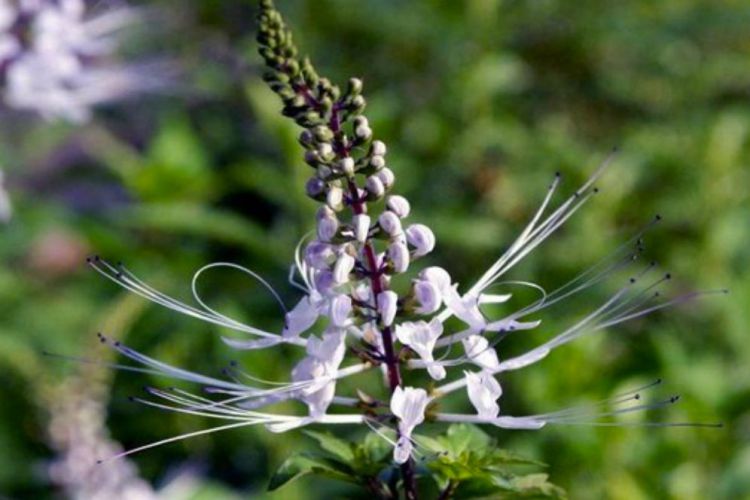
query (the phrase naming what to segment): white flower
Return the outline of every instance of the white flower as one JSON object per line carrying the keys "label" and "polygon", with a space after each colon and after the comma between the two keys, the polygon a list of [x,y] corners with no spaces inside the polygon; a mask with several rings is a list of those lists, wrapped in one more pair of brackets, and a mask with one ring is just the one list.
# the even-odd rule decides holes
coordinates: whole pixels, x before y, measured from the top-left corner
{"label": "white flower", "polygon": [[398,301],[398,296],[395,291],[388,290],[379,293],[377,297],[378,307],[378,311],[381,317],[381,320],[386,327],[392,324],[396,316]]}
{"label": "white flower", "polygon": [[126,8],[109,9],[96,16],[86,16],[84,1],[78,0],[9,2],[4,0],[0,8],[0,71],[4,84],[3,97],[8,106],[35,111],[46,118],[80,122],[89,119],[92,106],[120,99],[130,94],[166,88],[167,80],[163,72],[167,67],[138,68],[115,62],[122,30],[134,24],[139,19],[134,10]]}
{"label": "white flower", "polygon": [[466,356],[469,360],[482,368],[490,370],[497,368],[500,364],[495,349],[489,346],[489,341],[481,335],[474,334],[462,339],[462,342]]}
{"label": "white flower", "polygon": [[365,214],[358,214],[353,217],[353,221],[354,233],[355,237],[358,242],[363,243],[366,241],[368,234],[371,220],[369,216]]}
{"label": "white flower", "polygon": [[408,269],[410,261],[410,256],[409,251],[405,244],[399,242],[395,242],[388,246],[388,257],[392,263],[394,272],[399,273],[403,273]]}
{"label": "white flower", "polygon": [[476,409],[479,416],[483,418],[492,419],[496,418],[499,414],[500,410],[496,400],[502,395],[502,389],[499,383],[492,374],[485,371],[477,373],[465,371],[467,391],[470,400]]}
{"label": "white flower", "polygon": [[429,402],[429,398],[425,390],[419,388],[405,387],[407,388],[397,387],[392,394],[390,405],[391,412],[399,419],[398,427],[399,433],[399,437],[394,450],[394,461],[400,464],[405,463],[410,457],[412,448],[411,435],[415,427],[424,421],[424,412]]}
{"label": "white flower", "polygon": [[400,218],[404,218],[408,217],[411,209],[410,204],[406,198],[402,196],[398,195],[389,195],[386,201],[386,206],[389,210],[393,212]]}
{"label": "white flower", "polygon": [[413,293],[416,300],[419,305],[415,310],[416,314],[428,315],[437,311],[442,303],[442,295],[437,285],[431,281],[423,280],[415,280],[413,284]]}
{"label": "white flower", "polygon": [[433,352],[437,338],[443,333],[443,325],[436,317],[429,323],[424,321],[412,322],[405,322],[396,326],[395,331],[398,340],[403,344],[408,346],[417,353],[424,362],[431,377],[436,380],[442,380],[447,375],[445,370],[441,365],[434,364]]}
{"label": "white flower", "polygon": [[299,394],[299,398],[308,405],[310,416],[315,419],[323,416],[331,403],[335,394],[336,376],[339,366],[343,359],[346,350],[344,342],[345,335],[341,330],[333,329],[324,333],[322,340],[312,336],[308,341],[307,349],[308,355],[297,364],[292,371],[292,378],[294,382],[306,384]]}
{"label": "white flower", "polygon": [[417,257],[423,256],[429,253],[434,249],[436,241],[434,234],[430,228],[422,224],[415,224],[408,227],[405,232],[408,243],[415,248],[414,256]]}

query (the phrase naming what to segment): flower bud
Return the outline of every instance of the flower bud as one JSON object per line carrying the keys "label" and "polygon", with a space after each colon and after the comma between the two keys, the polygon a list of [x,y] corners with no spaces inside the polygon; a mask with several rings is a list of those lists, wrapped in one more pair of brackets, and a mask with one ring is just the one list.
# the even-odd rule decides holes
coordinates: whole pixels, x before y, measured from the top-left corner
{"label": "flower bud", "polygon": [[448,272],[443,268],[436,266],[432,266],[422,270],[418,275],[420,279],[432,283],[437,286],[438,290],[442,293],[451,286],[451,278]]}
{"label": "flower bud", "polygon": [[370,160],[370,165],[377,170],[379,170],[385,167],[385,160],[383,156],[375,155],[373,155]]}
{"label": "flower bud", "polygon": [[404,273],[408,268],[410,260],[410,256],[408,248],[402,242],[397,242],[391,244],[388,248],[388,256],[396,273]]}
{"label": "flower bud", "polygon": [[345,157],[339,161],[338,167],[344,174],[350,177],[354,174],[354,162],[353,158],[349,157]]}
{"label": "flower bud", "polygon": [[361,112],[364,108],[366,104],[366,102],[364,98],[360,95],[356,96],[352,99],[352,107],[355,112]]}
{"label": "flower bud", "polygon": [[316,169],[316,173],[317,177],[323,180],[327,180],[331,177],[333,173],[332,169],[328,166],[324,164],[320,164]]}
{"label": "flower bud", "polygon": [[299,137],[299,141],[302,146],[306,147],[310,147],[314,141],[314,137],[313,133],[309,130],[305,129],[301,133]]}
{"label": "flower bud", "polygon": [[387,208],[396,214],[400,218],[405,218],[409,216],[410,210],[410,204],[406,198],[402,196],[398,195],[390,195],[386,200],[386,204]]}
{"label": "flower bud", "polygon": [[378,305],[378,312],[380,315],[382,323],[386,326],[390,326],[393,322],[397,313],[398,301],[398,296],[394,291],[388,290],[379,293],[377,297]]}
{"label": "flower bud", "polygon": [[366,182],[365,187],[368,193],[375,199],[379,199],[385,193],[385,189],[381,180],[377,176],[373,175],[373,176],[368,177]]}
{"label": "flower bud", "polygon": [[348,93],[351,95],[357,95],[362,92],[363,84],[362,80],[358,78],[350,78],[349,82]]}
{"label": "flower bud", "polygon": [[365,127],[369,127],[369,121],[366,116],[359,115],[354,118],[354,126],[357,127],[363,126]]}
{"label": "flower bud", "polygon": [[387,149],[385,143],[379,140],[375,140],[377,141],[373,141],[371,148],[371,154],[374,156],[380,156],[382,157],[386,155]]}
{"label": "flower bud", "polygon": [[435,245],[435,236],[431,229],[422,224],[415,224],[410,226],[406,230],[406,237],[409,244],[415,248],[414,256],[419,257],[425,255],[433,250]]}
{"label": "flower bud", "polygon": [[353,217],[354,234],[357,241],[363,243],[366,241],[369,231],[371,219],[368,215],[364,214],[358,214]]}
{"label": "flower bud", "polygon": [[349,281],[349,275],[353,269],[355,264],[355,258],[347,253],[342,253],[338,258],[334,267],[333,274],[334,281],[338,284],[342,284]]}
{"label": "flower bud", "polygon": [[343,191],[341,187],[335,186],[331,186],[328,191],[326,198],[326,202],[328,206],[332,209],[336,211],[340,211],[343,207]]}
{"label": "flower bud", "polygon": [[349,296],[341,294],[332,299],[330,309],[330,318],[333,324],[338,327],[342,327],[346,325],[352,310],[352,304],[351,299]]}
{"label": "flower bud", "polygon": [[365,141],[372,137],[372,131],[370,127],[365,125],[361,125],[356,127],[354,131],[355,136],[361,141]]}
{"label": "flower bud", "polygon": [[335,260],[335,254],[331,245],[329,244],[318,241],[313,241],[305,247],[304,262],[314,269],[327,269],[330,264]]}
{"label": "flower bud", "polygon": [[311,177],[307,182],[305,187],[307,195],[312,198],[317,199],[321,197],[325,191],[326,185],[324,181],[316,177]]}
{"label": "flower bud", "polygon": [[380,179],[384,186],[386,190],[390,189],[393,185],[395,181],[395,176],[391,169],[385,167],[376,174]]}
{"label": "flower bud", "polygon": [[324,213],[318,217],[317,233],[318,237],[321,241],[328,242],[335,237],[339,228],[339,222],[334,212],[329,207],[324,207],[325,211],[321,210]]}
{"label": "flower bud", "polygon": [[442,302],[442,295],[437,284],[426,280],[415,280],[413,288],[413,293],[416,300],[419,305],[415,310],[416,314],[427,315],[437,312]]}
{"label": "flower bud", "polygon": [[384,211],[379,217],[378,222],[382,230],[387,234],[391,236],[394,236],[402,233],[402,229],[401,222],[397,215],[393,212],[389,211]]}
{"label": "flower bud", "polygon": [[333,158],[334,154],[333,148],[330,143],[323,142],[318,145],[318,153],[320,157],[326,160],[329,160]]}
{"label": "flower bud", "polygon": [[319,164],[320,158],[318,152],[314,150],[307,150],[304,155],[304,160],[309,166],[315,167]]}

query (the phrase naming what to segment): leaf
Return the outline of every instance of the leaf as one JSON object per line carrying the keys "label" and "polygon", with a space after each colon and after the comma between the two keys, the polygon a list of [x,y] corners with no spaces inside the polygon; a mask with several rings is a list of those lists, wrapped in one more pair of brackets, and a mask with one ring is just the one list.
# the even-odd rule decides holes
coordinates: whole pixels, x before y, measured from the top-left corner
{"label": "leaf", "polygon": [[467,451],[473,451],[477,452],[487,448],[491,441],[490,437],[484,432],[476,426],[462,423],[451,425],[448,429],[446,435],[442,440],[445,446],[447,451],[455,456],[457,456]]}
{"label": "leaf", "polygon": [[306,475],[312,474],[321,475],[333,479],[357,484],[359,480],[350,474],[336,468],[336,464],[333,464],[324,458],[308,454],[298,454],[290,457],[280,466],[271,478],[268,488],[269,492],[280,488],[285,485]]}
{"label": "leaf", "polygon": [[543,473],[536,473],[514,478],[510,481],[516,492],[519,493],[521,498],[542,498],[563,499],[567,498],[566,492],[561,488],[553,484],[548,481],[548,475]]}
{"label": "leaf", "polygon": [[303,433],[315,440],[320,444],[321,448],[346,464],[349,465],[355,460],[355,454],[351,444],[341,439],[336,437],[329,433],[325,433],[307,430]]}

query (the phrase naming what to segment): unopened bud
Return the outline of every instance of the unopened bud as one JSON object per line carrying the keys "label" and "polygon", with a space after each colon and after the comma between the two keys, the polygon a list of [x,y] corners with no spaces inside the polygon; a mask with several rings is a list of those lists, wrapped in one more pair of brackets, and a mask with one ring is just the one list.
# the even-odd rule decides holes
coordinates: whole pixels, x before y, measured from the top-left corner
{"label": "unopened bud", "polygon": [[378,217],[378,222],[382,230],[387,234],[391,236],[395,236],[402,233],[402,229],[401,222],[397,215],[390,211],[385,211]]}
{"label": "unopened bud", "polygon": [[333,324],[338,327],[345,327],[352,310],[352,304],[351,299],[349,296],[341,294],[333,298],[331,302],[330,318]]}
{"label": "unopened bud", "polygon": [[307,195],[312,198],[316,199],[323,195],[325,191],[326,185],[324,181],[316,177],[311,177],[307,182],[305,187]]}
{"label": "unopened bud", "polygon": [[415,280],[413,288],[413,293],[416,300],[419,305],[415,311],[417,314],[428,315],[436,312],[439,308],[442,302],[442,295],[437,284],[426,280]]}
{"label": "unopened bud", "polygon": [[362,92],[363,84],[362,80],[358,78],[350,78],[349,82],[348,93],[351,95],[357,95]]}
{"label": "unopened bud", "polygon": [[432,283],[443,293],[451,284],[451,278],[448,272],[443,268],[436,266],[432,266],[422,270],[419,274],[419,279]]}
{"label": "unopened bud", "polygon": [[382,322],[386,327],[392,325],[396,315],[398,306],[398,296],[394,291],[389,290],[379,293],[377,297],[378,307],[378,312],[380,315]]}
{"label": "unopened bud", "polygon": [[363,125],[361,126],[356,126],[354,132],[356,137],[360,140],[365,141],[372,137],[372,129],[368,126]]}
{"label": "unopened bud", "polygon": [[375,199],[381,198],[385,194],[385,189],[381,180],[375,175],[368,177],[365,184],[365,188],[370,195]]}
{"label": "unopened bud", "polygon": [[311,166],[316,167],[320,161],[320,157],[317,151],[313,150],[307,150],[304,155],[304,159],[307,164]]}
{"label": "unopened bud", "polygon": [[419,257],[425,255],[433,250],[436,242],[434,234],[430,228],[422,224],[415,224],[408,227],[405,232],[408,243],[415,248],[414,257]]}
{"label": "unopened bud", "polygon": [[326,160],[329,160],[333,158],[334,154],[333,148],[330,143],[323,142],[318,145],[318,153],[320,157]]}
{"label": "unopened bud", "polygon": [[[330,213],[318,219],[317,230],[318,237],[321,241],[328,242],[332,240],[337,234],[339,227],[339,222],[335,214],[336,213]],[[329,211],[331,210],[327,207],[326,207]]]}
{"label": "unopened bud", "polygon": [[355,264],[355,258],[347,253],[342,253],[338,258],[334,267],[333,274],[334,281],[338,284],[342,284],[349,281],[349,275],[353,269]]}
{"label": "unopened bud", "polygon": [[342,172],[346,175],[350,177],[354,174],[354,159],[350,157],[346,157],[341,159],[338,166]]}
{"label": "unopened bud", "polygon": [[343,188],[336,186],[331,186],[328,191],[326,198],[326,202],[329,207],[336,211],[340,211],[343,207]]}
{"label": "unopened bud", "polygon": [[407,246],[400,242],[394,242],[388,248],[388,257],[393,267],[394,272],[399,273],[405,272],[408,268],[410,261],[410,255]]}
{"label": "unopened bud", "polygon": [[385,167],[385,160],[383,156],[375,155],[371,157],[370,161],[370,165],[377,170],[379,170]]}
{"label": "unopened bud", "polygon": [[395,176],[392,170],[386,167],[375,174],[379,177],[385,188],[387,190],[391,188],[395,182]]}
{"label": "unopened bud", "polygon": [[370,224],[371,220],[370,216],[363,214],[358,214],[353,217],[353,221],[354,231],[355,237],[358,242],[363,243],[366,241],[369,231]]}
{"label": "unopened bud", "polygon": [[302,146],[308,147],[312,145],[314,139],[314,135],[311,131],[307,129],[302,131],[299,137],[299,141]]}
{"label": "unopened bud", "polygon": [[385,143],[379,140],[375,140],[377,141],[373,141],[371,148],[371,154],[375,156],[385,156],[387,151]]}
{"label": "unopened bud", "polygon": [[395,213],[399,218],[405,218],[409,216],[410,210],[410,204],[406,198],[402,196],[398,195],[392,195],[387,198],[386,203],[387,208],[391,211]]}

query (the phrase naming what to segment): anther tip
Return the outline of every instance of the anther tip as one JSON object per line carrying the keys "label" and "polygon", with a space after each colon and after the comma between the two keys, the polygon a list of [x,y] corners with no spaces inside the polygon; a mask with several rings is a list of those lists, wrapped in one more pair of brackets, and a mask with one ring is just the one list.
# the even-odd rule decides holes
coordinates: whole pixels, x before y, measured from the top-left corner
{"label": "anther tip", "polygon": [[662,220],[662,216],[660,214],[656,214],[654,218],[656,222],[657,221],[661,221]]}
{"label": "anther tip", "polygon": [[598,187],[594,187],[593,190],[593,192],[594,194],[599,193],[600,189]]}
{"label": "anther tip", "polygon": [[665,279],[670,280],[672,277],[671,273],[666,273],[664,277]]}
{"label": "anther tip", "polygon": [[635,394],[634,397],[635,400],[640,400],[641,397],[640,394]]}
{"label": "anther tip", "polygon": [[128,395],[127,400],[132,403],[136,402],[136,400],[134,396],[129,396]]}
{"label": "anther tip", "polygon": [[237,367],[239,363],[235,360],[231,360],[229,364],[233,367]]}
{"label": "anther tip", "polygon": [[633,284],[636,282],[636,279],[632,277],[630,279],[629,277],[629,281],[632,285]]}
{"label": "anther tip", "polygon": [[97,465],[101,465],[103,462],[103,460],[99,459],[97,459],[96,462]]}
{"label": "anther tip", "polygon": [[561,177],[561,173],[560,171],[556,171],[555,173],[555,177],[559,178]]}
{"label": "anther tip", "polygon": [[656,378],[655,384],[660,384],[664,381],[663,380],[662,378],[658,378],[657,380]]}

